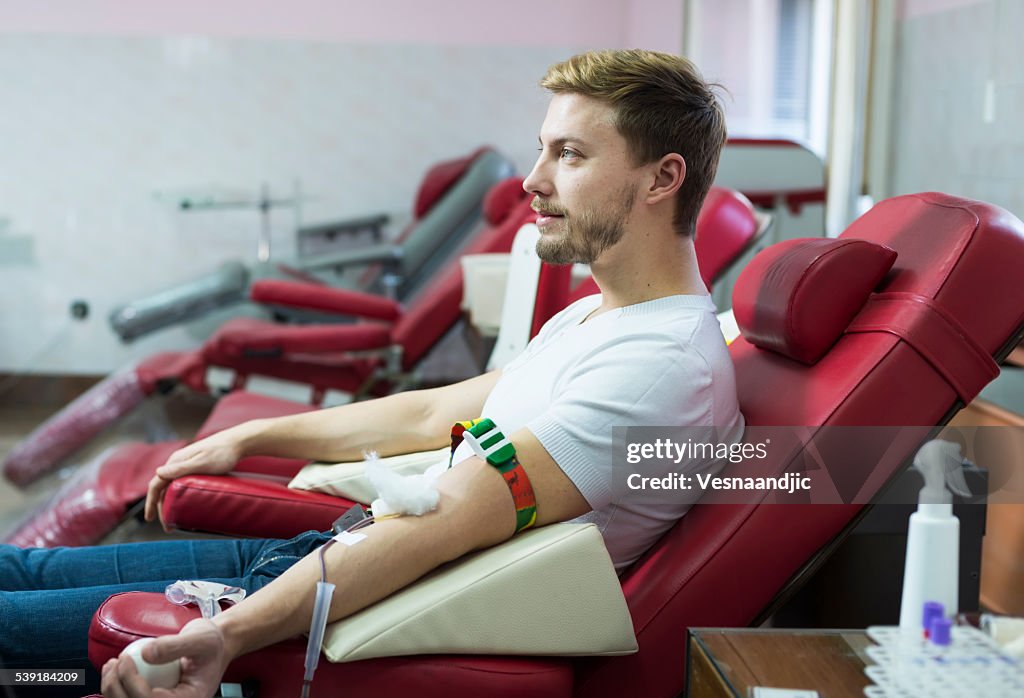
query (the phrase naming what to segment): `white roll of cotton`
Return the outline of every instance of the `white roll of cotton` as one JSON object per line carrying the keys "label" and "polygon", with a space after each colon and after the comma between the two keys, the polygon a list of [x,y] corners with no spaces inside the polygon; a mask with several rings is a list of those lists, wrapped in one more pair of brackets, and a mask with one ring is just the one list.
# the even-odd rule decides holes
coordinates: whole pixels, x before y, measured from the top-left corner
{"label": "white roll of cotton", "polygon": [[439,493],[434,485],[437,477],[447,469],[447,461],[442,461],[432,466],[422,474],[406,475],[398,474],[382,464],[376,453],[366,453],[365,464],[365,475],[377,493],[377,498],[370,504],[375,518],[393,515],[409,515],[420,516],[436,509],[439,502]]}

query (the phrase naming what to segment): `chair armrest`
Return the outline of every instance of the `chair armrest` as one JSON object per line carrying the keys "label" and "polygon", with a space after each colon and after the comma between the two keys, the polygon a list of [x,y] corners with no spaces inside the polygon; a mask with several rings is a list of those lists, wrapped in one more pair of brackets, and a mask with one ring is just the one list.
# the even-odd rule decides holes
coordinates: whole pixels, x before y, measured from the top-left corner
{"label": "chair armrest", "polygon": [[[415,695],[421,698],[452,698],[483,695],[530,696],[537,698],[567,698],[573,694],[573,665],[565,658],[499,657],[458,655],[450,656],[425,655],[396,658],[386,658],[339,664],[321,661],[312,695],[337,695],[337,686],[343,686],[345,695]],[[163,594],[150,592],[129,592],[114,595],[103,602],[93,617],[89,630],[89,661],[98,669],[133,640],[176,633],[186,623],[200,616],[196,606],[176,606],[167,601]],[[287,640],[235,658],[224,674],[226,682],[258,681],[260,698],[292,698],[303,681],[306,638],[300,637]]]}
{"label": "chair armrest", "polygon": [[321,255],[312,258],[299,261],[297,266],[304,271],[312,271],[328,269],[341,269],[354,266],[365,266],[371,264],[382,264],[390,270],[399,270],[402,264],[404,255],[402,247],[390,244],[381,244],[335,254]]}
{"label": "chair armrest", "polygon": [[[242,390],[235,390],[220,398],[200,428],[193,440],[199,440],[218,432],[254,419],[284,416],[314,411],[318,409],[310,405]],[[275,470],[274,474],[291,477],[299,468],[294,468],[284,472]],[[248,457],[239,462],[235,469],[240,469],[243,463],[254,461],[257,457]],[[284,463],[287,459],[268,459]],[[249,469],[255,473],[257,469]],[[300,461],[304,464],[308,461]]]}
{"label": "chair armrest", "polygon": [[395,301],[379,296],[322,285],[294,281],[276,280],[260,280],[251,285],[250,299],[258,303],[306,309],[390,321],[397,319],[401,313],[402,307]]}
{"label": "chair armrest", "polygon": [[338,353],[386,349],[391,345],[391,331],[389,326],[373,323],[360,323],[344,325],[283,325],[247,318],[239,318],[226,324],[204,345],[203,352],[206,357],[275,357],[288,354],[313,353]]}
{"label": "chair armrest", "polygon": [[375,242],[380,242],[383,228],[390,220],[390,215],[381,213],[368,215],[341,221],[332,221],[303,227],[298,229],[297,233],[300,243],[308,238],[323,237],[329,240],[339,235],[353,235],[368,231],[372,235]]}
{"label": "chair armrest", "polygon": [[[178,606],[168,602],[163,593],[145,592],[128,592],[113,595],[104,602],[93,617],[89,630],[89,660],[98,669],[108,660],[116,657],[131,642],[144,637],[155,637],[177,633],[184,625],[201,615],[196,605]],[[224,681],[239,682],[255,676],[260,676],[260,696],[294,696],[294,687],[301,684],[306,643],[305,638],[294,638],[237,658],[225,672]],[[260,668],[271,668],[266,677],[260,673]],[[283,674],[283,680],[275,681],[278,674]]]}
{"label": "chair armrest", "polygon": [[162,508],[165,524],[175,528],[225,534],[273,538],[288,538],[308,530],[329,530],[333,522],[354,504],[348,500],[320,493],[292,490],[281,480],[233,476],[194,475],[176,479],[168,486]]}

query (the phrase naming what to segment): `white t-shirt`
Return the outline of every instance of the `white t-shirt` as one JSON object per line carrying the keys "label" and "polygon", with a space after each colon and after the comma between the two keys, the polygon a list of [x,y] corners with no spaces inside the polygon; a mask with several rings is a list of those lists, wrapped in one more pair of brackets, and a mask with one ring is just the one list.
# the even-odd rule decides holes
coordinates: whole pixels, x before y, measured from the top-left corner
{"label": "white t-shirt", "polygon": [[[600,294],[581,299],[548,321],[519,357],[509,363],[485,403],[481,416],[491,418],[506,435],[525,427],[532,432],[589,503],[593,510],[575,521],[597,523],[618,571],[632,563],[687,511],[697,497],[678,490],[632,490],[623,486],[627,470],[621,462],[613,469],[612,427],[657,426],[717,428],[720,439],[735,442],[742,436],[743,420],[737,402],[734,370],[709,296],[676,295],[615,309],[583,322],[600,304]],[[704,472],[719,467],[718,463],[681,461],[678,472]],[[473,455],[465,443],[455,454],[454,463]]]}

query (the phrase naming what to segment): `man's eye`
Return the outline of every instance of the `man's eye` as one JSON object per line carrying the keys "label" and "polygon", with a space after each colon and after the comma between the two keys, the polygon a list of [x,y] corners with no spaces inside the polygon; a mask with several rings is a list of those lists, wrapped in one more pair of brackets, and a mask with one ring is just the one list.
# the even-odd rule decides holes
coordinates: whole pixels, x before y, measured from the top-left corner
{"label": "man's eye", "polygon": [[573,159],[579,157],[578,153],[568,148],[563,148],[560,152],[560,157],[563,159]]}

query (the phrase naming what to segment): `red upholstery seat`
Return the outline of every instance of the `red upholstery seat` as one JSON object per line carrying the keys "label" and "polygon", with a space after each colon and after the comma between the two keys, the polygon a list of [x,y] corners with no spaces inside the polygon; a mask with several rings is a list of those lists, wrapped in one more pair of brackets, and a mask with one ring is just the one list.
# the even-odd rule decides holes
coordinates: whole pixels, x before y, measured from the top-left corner
{"label": "red upholstery seat", "polygon": [[[184,487],[176,487],[165,495],[162,512],[165,523],[170,527],[238,535],[238,529],[231,521],[246,521],[252,525],[245,535],[274,538],[292,536],[291,532],[315,529],[326,530],[342,511],[353,503],[335,497],[314,493],[312,497],[294,498],[294,491],[287,488],[287,481],[308,461],[256,456],[242,459],[236,467],[237,477],[192,476]],[[197,440],[250,419],[298,413],[315,409],[310,406],[237,390],[221,399],[196,435]],[[254,502],[258,502],[263,515],[254,520],[251,513]],[[220,512],[210,519],[199,512],[210,511],[211,506]]]}
{"label": "red upholstery seat", "polygon": [[[991,377],[992,358],[1005,356],[1024,332],[1024,302],[1019,271],[1024,265],[1024,224],[1004,210],[986,204],[933,193],[899,197],[880,203],[818,252],[808,253],[806,244],[767,250],[757,283],[737,285],[737,304],[753,307],[758,331],[742,325],[745,335],[729,347],[736,366],[740,402],[749,426],[940,425]],[[865,505],[699,503],[620,579],[641,650],[633,656],[539,661],[486,657],[418,657],[320,666],[313,694],[329,696],[339,689],[359,687],[370,673],[381,686],[397,686],[421,696],[455,696],[528,689],[529,695],[623,696],[628,695],[674,696],[684,687],[685,629],[691,626],[742,626],[750,623],[803,568],[845,532]],[[849,325],[822,339],[816,320],[800,314],[801,284],[812,282],[828,289],[832,273],[821,273],[823,258],[857,239],[879,244],[864,275],[884,276],[868,299],[839,301],[839,306],[864,305]],[[133,638],[172,631],[185,620],[182,610],[168,605],[159,595],[127,594],[111,598],[97,612],[90,630],[90,659],[98,666]],[[231,668],[234,677],[257,676],[268,688],[266,696],[290,695],[300,683],[302,647],[285,643],[240,660]],[[875,468],[874,491],[904,466],[916,443],[883,453]],[[824,341],[826,354],[810,365],[791,356]],[[947,351],[935,354],[935,339],[948,342]],[[779,460],[762,466],[778,471],[788,464]],[[572,686],[565,684],[565,668],[572,666]],[[768,319],[755,316],[759,308],[772,310]],[[414,672],[415,688],[407,682]]]}

